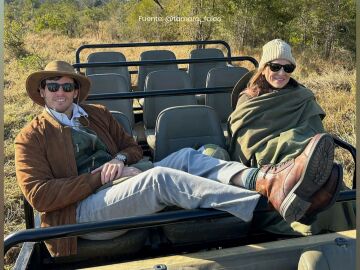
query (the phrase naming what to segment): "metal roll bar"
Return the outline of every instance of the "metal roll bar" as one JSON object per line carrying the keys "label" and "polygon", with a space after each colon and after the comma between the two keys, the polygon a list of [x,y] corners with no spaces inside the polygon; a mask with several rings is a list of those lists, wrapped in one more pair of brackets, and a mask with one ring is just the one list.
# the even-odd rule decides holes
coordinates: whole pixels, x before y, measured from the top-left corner
{"label": "metal roll bar", "polygon": [[152,43],[147,42],[129,43],[107,44],[85,44],[79,47],[76,51],[76,63],[80,63],[80,52],[86,49],[110,48],[122,48],[143,47],[151,47],[174,46],[178,46],[195,45],[199,46],[203,48],[207,45],[218,45],[216,44],[222,45],[226,48],[228,57],[231,57],[231,52],[230,45],[226,42],[222,40],[210,40],[206,41],[185,41],[163,42],[150,42]]}
{"label": "metal roll bar", "polygon": [[[183,210],[164,212],[158,213],[151,215],[123,218],[115,219],[106,221],[85,223],[59,226],[44,228],[40,228],[24,230],[10,234],[4,240],[4,255],[13,246],[19,243],[26,242],[34,242],[46,240],[54,238],[60,238],[76,236],[91,233],[95,233],[116,230],[135,229],[146,228],[168,224],[178,223],[195,220],[226,217],[231,216],[229,213],[214,209],[196,209],[192,210]],[[337,202],[347,201],[356,199],[356,190],[354,190],[340,192]],[[261,212],[272,211],[267,205],[267,201],[264,199],[259,201],[255,211],[257,213]]]}

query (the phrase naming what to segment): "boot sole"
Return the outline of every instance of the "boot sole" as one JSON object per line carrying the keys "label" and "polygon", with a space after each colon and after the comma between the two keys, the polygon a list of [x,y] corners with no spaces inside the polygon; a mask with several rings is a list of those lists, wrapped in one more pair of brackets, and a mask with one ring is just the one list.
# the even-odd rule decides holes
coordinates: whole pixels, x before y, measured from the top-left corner
{"label": "boot sole", "polygon": [[321,212],[327,210],[334,205],[338,196],[339,195],[342,184],[343,174],[343,169],[341,165],[337,164],[336,165],[338,168],[338,175],[337,179],[338,179],[333,195],[330,201],[325,207],[321,208],[316,211],[313,212],[313,215],[316,215]]}
{"label": "boot sole", "polygon": [[338,196],[339,195],[342,184],[343,174],[343,170],[341,165],[335,163],[335,166],[337,166],[338,170],[337,178],[338,180],[334,191],[332,197],[329,202],[325,207],[315,210],[309,215],[305,214],[301,220],[300,221],[301,223],[308,224],[310,224],[306,221],[309,220],[312,218],[316,218],[316,217],[319,213],[327,210],[332,207],[335,203]]}
{"label": "boot sole", "polygon": [[334,159],[334,142],[331,136],[327,134],[322,134],[322,135],[318,142],[314,147],[311,152],[306,165],[306,169],[300,180],[295,187],[296,187],[296,194],[302,198],[306,200],[310,200],[313,194],[321,188],[325,184],[331,173]]}
{"label": "boot sole", "polygon": [[334,143],[332,137],[327,134],[322,134],[317,144],[314,145],[309,154],[310,155],[303,174],[298,182],[289,193],[280,206],[280,213],[287,222],[297,221],[303,217],[311,204],[310,202],[312,195],[324,185],[331,173],[334,156]]}

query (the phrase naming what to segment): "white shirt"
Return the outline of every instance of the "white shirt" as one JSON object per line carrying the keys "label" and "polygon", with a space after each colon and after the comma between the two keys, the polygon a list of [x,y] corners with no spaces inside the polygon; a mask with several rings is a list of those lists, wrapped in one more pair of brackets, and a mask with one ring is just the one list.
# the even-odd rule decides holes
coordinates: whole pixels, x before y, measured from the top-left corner
{"label": "white shirt", "polygon": [[70,120],[67,115],[64,113],[57,112],[54,110],[50,108],[45,105],[45,110],[63,125],[72,127],[76,129],[79,127],[79,123],[78,118],[81,118],[79,117],[83,116],[87,117],[88,115],[80,106],[75,103],[73,103],[72,106],[72,116]]}

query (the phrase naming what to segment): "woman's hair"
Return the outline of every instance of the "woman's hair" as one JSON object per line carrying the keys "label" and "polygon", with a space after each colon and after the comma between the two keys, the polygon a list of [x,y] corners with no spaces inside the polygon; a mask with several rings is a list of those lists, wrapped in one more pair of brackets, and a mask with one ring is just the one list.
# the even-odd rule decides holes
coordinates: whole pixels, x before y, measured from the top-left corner
{"label": "woman's hair", "polygon": [[265,77],[262,73],[265,68],[266,67],[262,67],[257,70],[257,71],[252,77],[248,83],[246,93],[252,97],[255,97],[271,91],[271,86],[267,81]]}

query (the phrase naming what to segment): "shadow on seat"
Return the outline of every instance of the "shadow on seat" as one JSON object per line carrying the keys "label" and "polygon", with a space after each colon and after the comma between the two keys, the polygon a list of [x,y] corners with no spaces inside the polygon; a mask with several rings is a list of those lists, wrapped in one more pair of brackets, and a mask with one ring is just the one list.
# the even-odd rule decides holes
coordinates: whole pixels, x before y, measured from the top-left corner
{"label": "shadow on seat", "polygon": [[163,231],[165,235],[170,242],[174,244],[181,245],[211,242],[233,240],[242,238],[246,237],[246,236],[250,229],[250,223],[245,222],[235,217],[226,217],[224,218],[213,219],[205,220],[200,220],[183,223],[166,225],[163,226]]}

